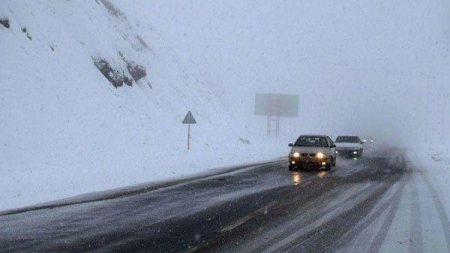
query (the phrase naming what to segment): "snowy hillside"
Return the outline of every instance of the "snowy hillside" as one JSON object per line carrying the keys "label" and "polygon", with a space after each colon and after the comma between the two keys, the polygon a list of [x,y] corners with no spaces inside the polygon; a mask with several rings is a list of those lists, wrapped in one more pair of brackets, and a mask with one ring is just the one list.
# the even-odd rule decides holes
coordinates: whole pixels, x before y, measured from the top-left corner
{"label": "snowy hillside", "polygon": [[[214,79],[214,73],[205,75],[186,57],[167,46],[162,38],[146,20],[145,15],[130,18],[109,0],[85,1],[21,1],[11,0],[2,2],[0,6],[0,119],[0,182],[2,189],[0,209],[7,209],[72,196],[78,194],[192,174],[207,169],[245,162],[273,158],[286,152],[284,140],[277,144],[252,139],[248,130],[231,116],[224,104],[233,104],[232,100],[225,101],[222,92],[221,83]],[[187,127],[180,123],[189,109],[193,112],[198,124],[192,127],[192,150],[186,151]]]}

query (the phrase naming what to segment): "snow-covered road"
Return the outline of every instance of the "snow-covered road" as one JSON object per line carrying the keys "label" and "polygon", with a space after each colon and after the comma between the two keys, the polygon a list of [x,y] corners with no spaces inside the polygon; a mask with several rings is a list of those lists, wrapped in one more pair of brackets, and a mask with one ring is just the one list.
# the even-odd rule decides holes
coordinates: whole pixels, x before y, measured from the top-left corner
{"label": "snow-covered road", "polygon": [[448,175],[430,167],[437,165],[422,158],[415,152],[389,147],[377,147],[367,151],[363,158],[358,160],[340,159],[336,168],[329,172],[304,171],[298,172],[288,172],[284,161],[258,166],[162,188],[132,196],[102,201],[0,216],[0,251],[9,252],[103,251],[126,252],[171,252],[175,251],[224,252],[448,252],[450,243],[449,202],[445,192]]}

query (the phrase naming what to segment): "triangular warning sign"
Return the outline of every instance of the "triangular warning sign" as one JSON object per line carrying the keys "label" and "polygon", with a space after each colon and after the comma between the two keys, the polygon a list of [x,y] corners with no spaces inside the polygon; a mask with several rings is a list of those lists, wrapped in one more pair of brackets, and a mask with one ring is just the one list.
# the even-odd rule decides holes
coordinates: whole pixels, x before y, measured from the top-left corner
{"label": "triangular warning sign", "polygon": [[182,122],[184,124],[196,124],[196,122],[191,112],[192,111],[189,111]]}

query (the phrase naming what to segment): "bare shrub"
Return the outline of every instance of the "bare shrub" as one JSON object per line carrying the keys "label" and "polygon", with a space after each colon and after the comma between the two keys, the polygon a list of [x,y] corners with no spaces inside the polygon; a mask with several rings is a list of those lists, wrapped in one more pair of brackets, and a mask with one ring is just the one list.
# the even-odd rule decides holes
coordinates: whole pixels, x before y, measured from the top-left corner
{"label": "bare shrub", "polygon": [[23,33],[25,33],[29,40],[33,40],[32,39],[31,35],[27,32],[27,28],[25,27],[24,27],[21,29]]}

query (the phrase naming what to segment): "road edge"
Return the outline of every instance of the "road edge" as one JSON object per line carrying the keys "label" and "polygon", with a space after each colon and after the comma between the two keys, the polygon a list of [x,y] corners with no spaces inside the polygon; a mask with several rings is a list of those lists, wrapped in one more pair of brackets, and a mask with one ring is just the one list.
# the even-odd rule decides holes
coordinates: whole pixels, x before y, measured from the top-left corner
{"label": "road edge", "polygon": [[50,209],[67,206],[101,201],[115,199],[144,193],[169,187],[181,184],[209,178],[222,175],[257,166],[263,166],[281,162],[288,159],[284,157],[270,160],[227,167],[213,169],[181,178],[177,178],[155,182],[144,183],[118,188],[107,190],[82,194],[67,198],[46,202],[39,204],[18,208],[8,209],[0,212],[0,216],[4,216],[28,212],[46,209]]}

